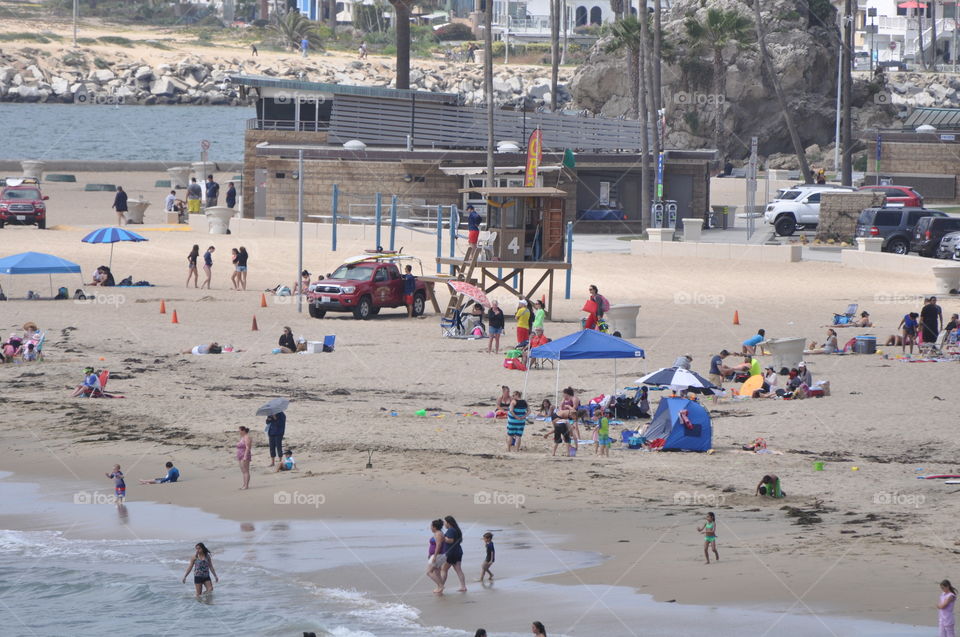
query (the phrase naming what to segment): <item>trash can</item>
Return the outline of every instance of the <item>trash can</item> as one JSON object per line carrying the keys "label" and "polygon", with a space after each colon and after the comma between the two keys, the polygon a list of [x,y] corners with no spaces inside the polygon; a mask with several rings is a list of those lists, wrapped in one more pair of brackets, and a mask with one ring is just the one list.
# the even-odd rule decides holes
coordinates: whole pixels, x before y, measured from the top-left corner
{"label": "trash can", "polygon": [[711,205],[711,212],[709,226],[710,229],[728,229],[730,219],[736,212],[738,206],[722,205]]}
{"label": "trash can", "polygon": [[877,340],[875,336],[856,336],[854,347],[854,352],[858,354],[876,354],[876,344]]}

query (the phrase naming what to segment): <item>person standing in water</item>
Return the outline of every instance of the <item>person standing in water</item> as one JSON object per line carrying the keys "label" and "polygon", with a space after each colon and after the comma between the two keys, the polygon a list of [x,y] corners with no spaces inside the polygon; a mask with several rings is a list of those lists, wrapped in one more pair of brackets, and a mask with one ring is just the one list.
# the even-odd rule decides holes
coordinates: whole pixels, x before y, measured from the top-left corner
{"label": "person standing in water", "polygon": [[206,593],[212,592],[213,586],[210,576],[212,574],[218,584],[219,580],[212,562],[212,554],[202,542],[195,545],[195,554],[189,564],[185,574],[182,579],[182,583],[186,583],[186,579],[192,569],[194,572],[194,581],[197,598],[204,593],[203,589],[206,588]]}
{"label": "person standing in water", "polygon": [[710,565],[709,551],[711,547],[715,556],[715,560],[719,562],[719,558],[716,546],[716,521],[714,512],[708,512],[706,516],[706,521],[702,526],[698,527],[698,532],[704,533],[704,554],[706,559],[706,563]]}
{"label": "person standing in water", "polygon": [[954,607],[957,597],[957,589],[953,587],[950,581],[945,579],[940,584],[941,594],[937,605],[938,613],[939,637],[955,637],[955,628]]}

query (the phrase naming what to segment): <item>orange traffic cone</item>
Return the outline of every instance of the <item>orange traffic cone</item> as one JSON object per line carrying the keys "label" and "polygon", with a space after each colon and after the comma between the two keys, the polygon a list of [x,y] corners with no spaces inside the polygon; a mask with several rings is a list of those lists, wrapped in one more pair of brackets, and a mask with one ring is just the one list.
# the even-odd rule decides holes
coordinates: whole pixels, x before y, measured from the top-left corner
{"label": "orange traffic cone", "polygon": [[735,325],[740,325],[740,321],[738,312],[739,311],[735,310],[733,321],[734,326]]}
{"label": "orange traffic cone", "polygon": [[261,295],[260,308],[264,308],[268,307],[264,292]]}
{"label": "orange traffic cone", "polygon": [[179,323],[177,312],[176,310],[173,310],[172,320],[171,322],[175,324]]}
{"label": "orange traffic cone", "polygon": [[160,313],[162,314],[166,314],[165,301],[163,300],[161,300],[160,309]]}
{"label": "orange traffic cone", "polygon": [[258,326],[256,317],[254,314],[252,324],[252,331],[258,331]]}

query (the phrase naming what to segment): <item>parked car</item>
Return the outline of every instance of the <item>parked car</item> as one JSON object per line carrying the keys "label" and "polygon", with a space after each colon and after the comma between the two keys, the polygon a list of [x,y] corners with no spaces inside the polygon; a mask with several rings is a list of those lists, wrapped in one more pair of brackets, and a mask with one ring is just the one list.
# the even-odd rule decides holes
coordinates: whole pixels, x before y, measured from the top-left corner
{"label": "parked car", "polygon": [[924,217],[920,219],[915,228],[910,247],[910,252],[917,252],[920,256],[931,257],[935,256],[941,240],[945,234],[954,231],[960,231],[960,217],[950,217],[945,218],[937,217]]}
{"label": "parked car", "polygon": [[907,186],[883,185],[865,185],[858,189],[862,191],[881,191],[885,194],[886,198],[885,204],[901,204],[905,206],[923,208],[923,196],[911,187]]}
{"label": "parked car", "polygon": [[[370,259],[346,263],[340,266],[328,277],[314,285],[307,295],[309,315],[314,318],[323,318],[327,312],[352,312],[356,319],[365,320],[377,315],[382,308],[405,307],[403,290],[404,282],[397,264],[398,260],[377,259],[371,255]],[[426,300],[426,285],[418,279],[414,295],[413,310],[415,317],[424,313]]]}
{"label": "parked car", "polygon": [[871,56],[870,52],[864,51],[855,51],[853,57],[853,70],[869,70],[871,67]]}
{"label": "parked car", "polygon": [[0,189],[0,229],[9,223],[14,224],[35,225],[40,229],[46,229],[46,206],[45,202],[50,198],[41,193],[38,179],[8,179],[2,181],[3,185]]}
{"label": "parked car", "polygon": [[882,250],[898,254],[908,254],[910,246],[915,227],[922,217],[949,217],[943,211],[913,207],[876,207],[863,210],[858,219],[855,232],[855,237],[876,237],[883,238]]}
{"label": "parked car", "polygon": [[799,226],[814,226],[818,224],[821,193],[842,190],[854,190],[853,188],[824,185],[805,185],[790,189],[778,194],[781,199],[775,199],[767,205],[764,215],[765,222],[773,225],[776,234],[782,236],[791,236]]}
{"label": "parked car", "polygon": [[937,258],[946,259],[957,259],[957,249],[960,248],[960,231],[946,233],[941,240],[936,254]]}

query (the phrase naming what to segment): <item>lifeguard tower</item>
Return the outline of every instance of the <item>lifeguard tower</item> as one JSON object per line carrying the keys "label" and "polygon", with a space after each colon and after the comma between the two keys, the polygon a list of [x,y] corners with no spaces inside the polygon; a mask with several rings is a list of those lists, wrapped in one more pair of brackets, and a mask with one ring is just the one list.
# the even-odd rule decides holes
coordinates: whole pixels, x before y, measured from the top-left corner
{"label": "lifeguard tower", "polygon": [[[486,202],[485,220],[488,236],[481,239],[481,246],[476,249],[468,248],[463,259],[438,258],[438,264],[452,266],[454,278],[474,282],[487,294],[501,287],[520,299],[533,299],[543,284],[547,283],[547,313],[552,311],[554,272],[570,270],[571,265],[565,261],[565,229],[564,210],[565,191],[548,187],[481,187],[460,190],[461,193],[480,193]],[[450,316],[462,303],[462,297],[453,295],[445,315]],[[528,288],[524,275],[527,270],[543,271]],[[478,267],[480,271],[479,282],[474,273]]]}

